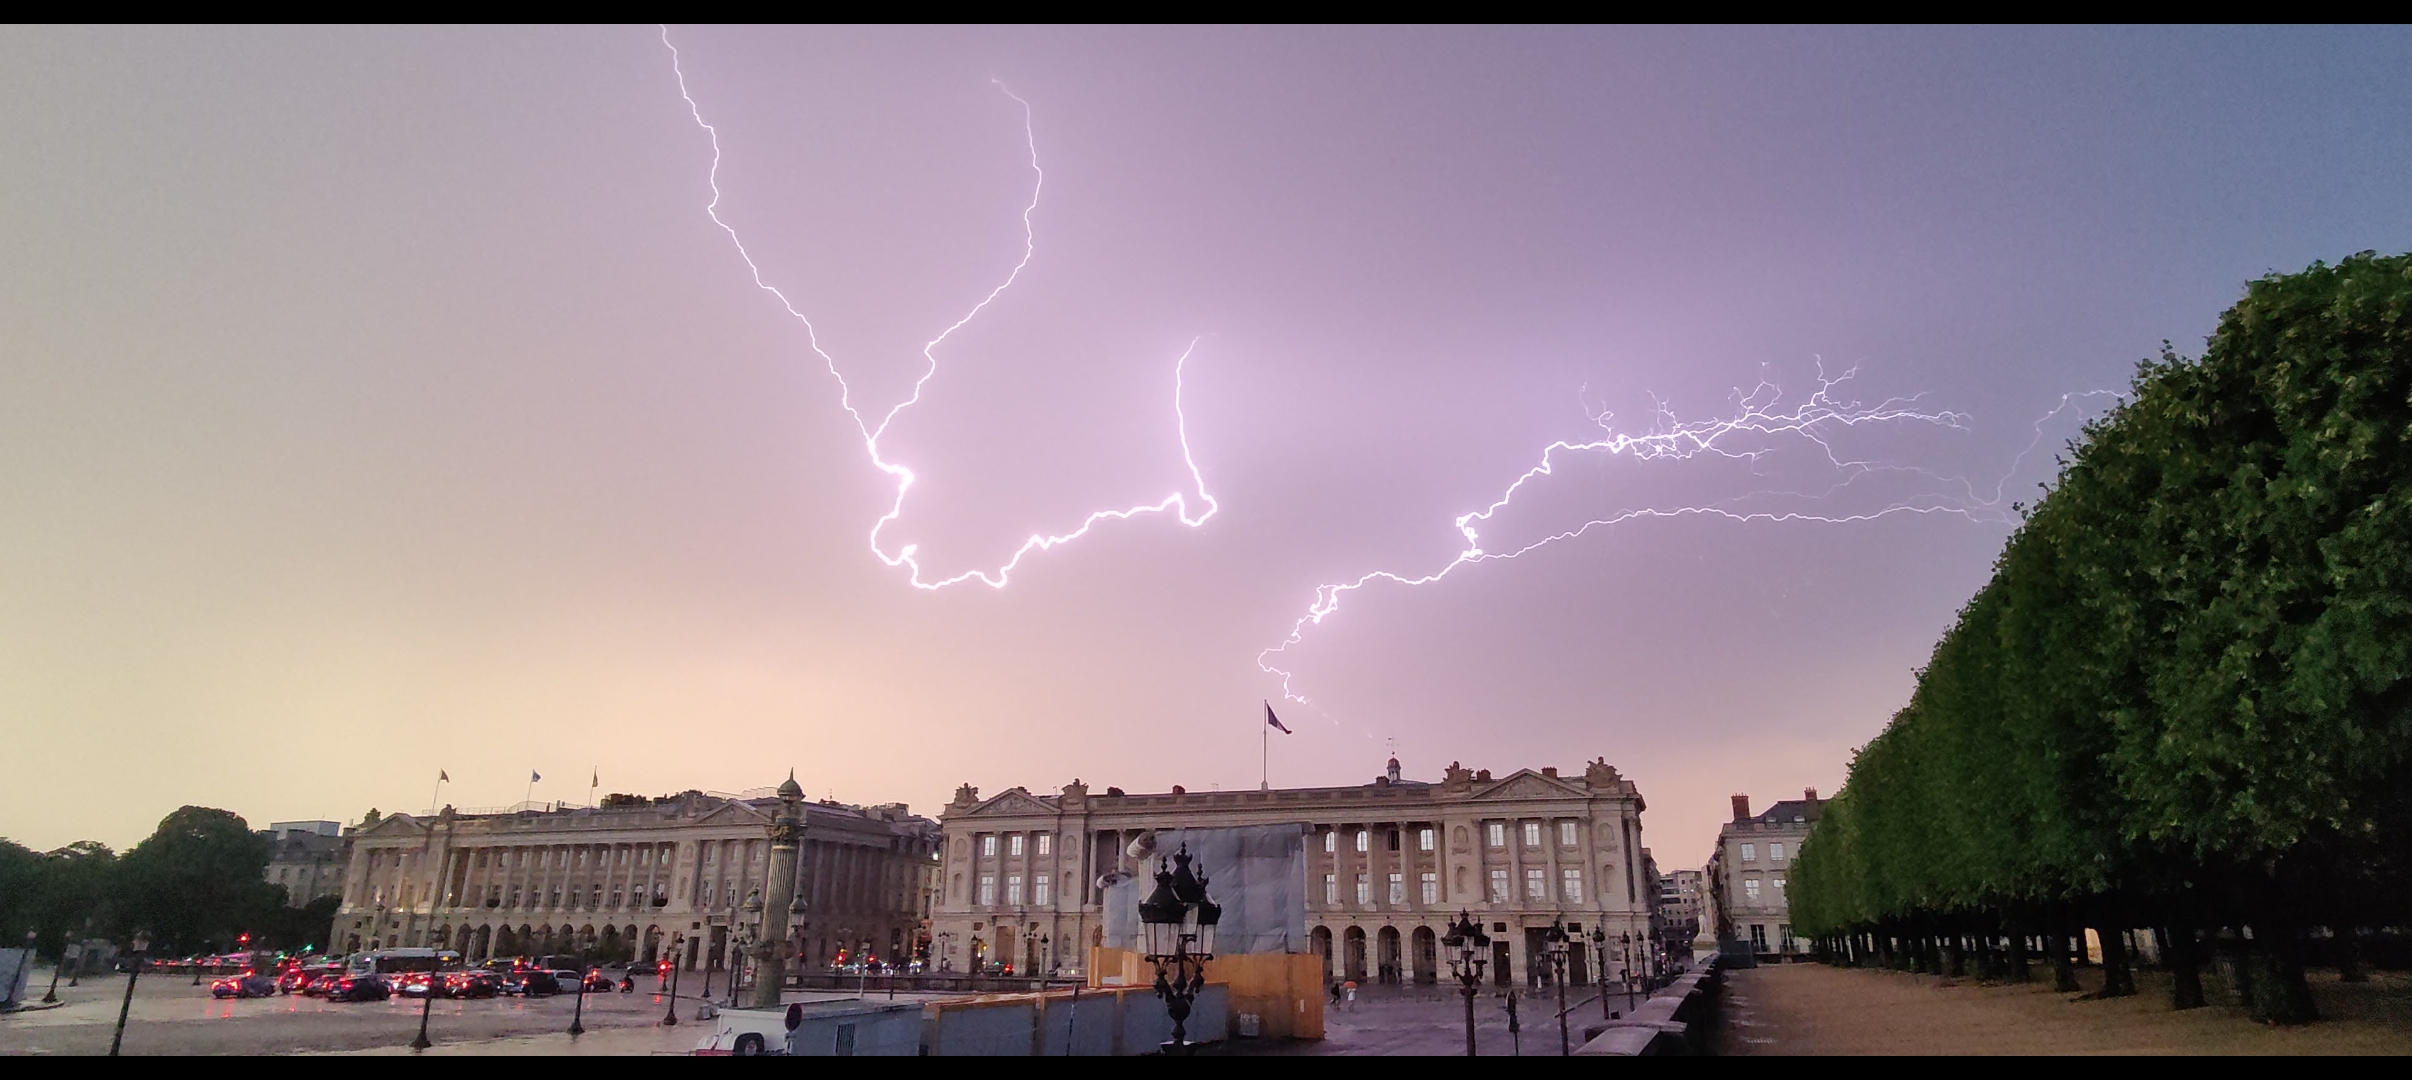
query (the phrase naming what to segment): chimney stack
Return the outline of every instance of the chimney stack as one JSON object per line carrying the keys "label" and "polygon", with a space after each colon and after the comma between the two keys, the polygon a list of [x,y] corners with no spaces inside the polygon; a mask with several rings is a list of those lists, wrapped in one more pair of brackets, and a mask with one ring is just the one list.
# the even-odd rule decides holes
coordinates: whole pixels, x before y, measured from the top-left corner
{"label": "chimney stack", "polygon": [[1749,800],[1747,794],[1734,794],[1732,798],[1733,821],[1742,823],[1750,818]]}
{"label": "chimney stack", "polygon": [[1815,803],[1818,799],[1818,794],[1816,788],[1804,788],[1804,800]]}

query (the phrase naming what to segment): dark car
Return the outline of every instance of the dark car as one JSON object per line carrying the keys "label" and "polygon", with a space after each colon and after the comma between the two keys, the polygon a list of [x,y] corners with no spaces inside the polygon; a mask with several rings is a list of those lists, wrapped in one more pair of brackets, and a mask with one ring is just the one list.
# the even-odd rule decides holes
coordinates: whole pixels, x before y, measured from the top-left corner
{"label": "dark car", "polygon": [[434,972],[403,972],[389,977],[389,986],[395,993],[408,997],[426,996],[431,992],[439,977]]}
{"label": "dark car", "polygon": [[501,987],[503,992],[529,997],[551,996],[561,993],[563,989],[559,979],[550,971],[530,968],[515,972]]}
{"label": "dark car", "polygon": [[332,1001],[352,1001],[387,1000],[392,992],[385,980],[373,974],[346,974],[336,977],[325,993],[326,999]]}
{"label": "dark car", "polygon": [[585,991],[589,993],[609,993],[617,989],[617,983],[599,968],[587,972],[583,979]]}
{"label": "dark car", "polygon": [[437,990],[441,997],[460,999],[493,998],[498,994],[503,981],[491,972],[480,970],[446,972]]}
{"label": "dark car", "polygon": [[275,979],[255,973],[221,977],[211,980],[210,991],[213,998],[248,998],[273,996],[277,993],[278,983]]}

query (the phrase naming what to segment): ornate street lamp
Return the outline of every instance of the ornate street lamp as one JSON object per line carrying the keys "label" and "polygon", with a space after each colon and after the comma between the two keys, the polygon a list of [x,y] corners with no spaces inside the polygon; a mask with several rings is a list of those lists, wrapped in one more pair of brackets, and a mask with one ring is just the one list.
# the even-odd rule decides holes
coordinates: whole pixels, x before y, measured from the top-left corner
{"label": "ornate street lamp", "polygon": [[683,932],[674,932],[669,944],[670,973],[665,1014],[660,1026],[675,1026],[679,1023],[675,1006],[682,956],[684,937]]}
{"label": "ornate street lamp", "polygon": [[1560,1028],[1562,1056],[1570,1056],[1571,1052],[1568,1032],[1566,996],[1570,940],[1563,918],[1559,916],[1543,934],[1544,951],[1553,972],[1558,992],[1558,1024]]}
{"label": "ornate street lamp", "polygon": [[1467,911],[1462,909],[1456,922],[1449,926],[1442,944],[1451,951],[1449,963],[1453,974],[1460,982],[1465,1005],[1466,1027],[1466,1052],[1469,1057],[1476,1056],[1476,1036],[1474,1003],[1491,942]]}
{"label": "ornate street lamp", "polygon": [[1613,1019],[1610,1007],[1610,996],[1606,986],[1607,978],[1606,963],[1607,959],[1606,946],[1608,940],[1602,925],[1595,923],[1591,936],[1592,944],[1591,963],[1594,969],[1592,975],[1594,984],[1598,986],[1604,1020]]}
{"label": "ornate street lamp", "polygon": [[1628,997],[1628,1013],[1635,1008],[1635,982],[1633,968],[1632,938],[1630,933],[1622,933],[1619,937],[1623,959],[1622,974]]}
{"label": "ornate street lamp", "polygon": [[149,945],[146,931],[137,930],[131,943],[132,960],[124,997],[113,1035],[109,1053],[109,1057],[119,1057],[123,1034],[129,1012],[135,984],[140,974]]}
{"label": "ornate street lamp", "polygon": [[1165,1002],[1173,1024],[1172,1039],[1161,1047],[1166,1054],[1193,1052],[1194,1048],[1186,1041],[1185,1022],[1197,993],[1204,987],[1204,963],[1213,958],[1221,907],[1207,895],[1208,878],[1192,873],[1185,841],[1172,858],[1170,870],[1160,858],[1155,891],[1139,905],[1145,956],[1156,965],[1155,991]]}

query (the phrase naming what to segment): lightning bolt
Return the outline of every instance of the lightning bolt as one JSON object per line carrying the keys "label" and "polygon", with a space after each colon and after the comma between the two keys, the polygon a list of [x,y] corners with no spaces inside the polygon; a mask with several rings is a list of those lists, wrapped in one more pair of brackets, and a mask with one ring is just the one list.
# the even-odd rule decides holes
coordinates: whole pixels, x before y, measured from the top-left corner
{"label": "lightning bolt", "polygon": [[[1539,462],[1521,474],[1484,508],[1459,515],[1453,523],[1465,546],[1440,568],[1419,575],[1376,569],[1351,580],[1317,586],[1311,603],[1282,640],[1256,657],[1260,671],[1278,677],[1284,699],[1314,706],[1314,700],[1294,690],[1295,673],[1274,660],[1303,641],[1307,631],[1338,611],[1345,596],[1381,581],[1411,588],[1432,584],[1467,566],[1508,560],[1609,527],[1636,520],[1711,517],[1737,522],[1846,524],[1905,514],[1947,514],[1995,524],[2013,520],[2001,493],[2020,463],[2044,438],[2046,423],[2088,398],[2119,395],[2111,391],[2072,392],[2033,425],[2034,436],[1987,496],[1970,481],[1920,468],[1843,456],[1832,442],[1841,430],[1882,425],[1925,425],[1964,429],[1969,417],[1949,410],[1928,411],[1918,408],[1918,398],[1891,398],[1870,407],[1836,399],[1836,390],[1856,375],[1856,368],[1829,378],[1820,364],[1817,389],[1799,403],[1785,407],[1781,388],[1763,378],[1750,391],[1736,390],[1731,415],[1709,420],[1683,421],[1662,403],[1654,403],[1650,428],[1632,434],[1615,431],[1612,413],[1586,409],[1604,437],[1585,441],[1554,440],[1542,450]],[[1652,462],[1682,461],[1707,456],[1758,463],[1786,441],[1811,445],[1832,471],[1834,482],[1822,492],[1758,491],[1712,504],[1624,508],[1505,550],[1485,550],[1479,531],[1530,485],[1553,474],[1561,456],[1624,456]],[[1929,493],[1863,512],[1830,514],[1808,510],[1754,508],[1753,502],[1774,498],[1822,500],[1861,480],[1885,474],[1913,474],[1960,488],[1959,494]]]}
{"label": "lightning bolt", "polygon": [[1013,269],[972,307],[922,346],[923,369],[908,395],[883,412],[875,425],[853,401],[852,391],[834,357],[822,347],[812,320],[779,288],[767,281],[736,230],[717,212],[723,196],[717,180],[723,153],[715,126],[707,122],[686,81],[680,54],[663,24],[660,29],[662,43],[669,52],[678,88],[696,124],[708,134],[713,153],[708,179],[712,195],[706,214],[729,238],[748,268],[757,288],[772,295],[805,330],[808,345],[840,387],[840,405],[857,426],[872,465],[894,481],[894,497],[887,511],[876,520],[867,539],[872,553],[889,567],[905,567],[912,587],[933,591],[974,579],[1000,590],[1025,557],[1077,540],[1102,522],[1172,512],[1185,527],[1200,527],[1220,509],[1207,489],[1188,443],[1182,402],[1186,365],[1201,339],[1193,339],[1175,363],[1174,426],[1196,498],[1205,508],[1193,516],[1188,493],[1177,490],[1155,503],[1092,511],[1070,532],[1032,534],[1003,562],[992,569],[971,569],[943,578],[925,579],[915,543],[904,543],[892,552],[882,545],[881,533],[900,516],[916,477],[911,468],[883,457],[879,442],[898,415],[920,401],[924,389],[938,371],[937,348],[999,298],[1018,278],[1035,256],[1034,216],[1045,180],[1037,152],[1032,106],[998,79],[991,82],[1021,108],[1033,182],[1031,197],[1020,215],[1024,233],[1024,251]]}

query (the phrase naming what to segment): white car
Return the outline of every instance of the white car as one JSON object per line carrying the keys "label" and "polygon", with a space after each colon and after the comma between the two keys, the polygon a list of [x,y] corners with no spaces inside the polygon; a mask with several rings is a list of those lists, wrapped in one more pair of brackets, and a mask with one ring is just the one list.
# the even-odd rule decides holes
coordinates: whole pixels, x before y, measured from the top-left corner
{"label": "white car", "polygon": [[697,1043],[694,1054],[708,1056],[741,1056],[786,1055],[786,1009],[718,1008],[713,1019],[717,1029]]}

